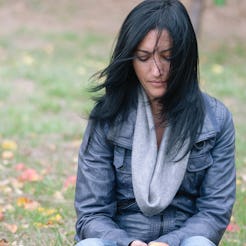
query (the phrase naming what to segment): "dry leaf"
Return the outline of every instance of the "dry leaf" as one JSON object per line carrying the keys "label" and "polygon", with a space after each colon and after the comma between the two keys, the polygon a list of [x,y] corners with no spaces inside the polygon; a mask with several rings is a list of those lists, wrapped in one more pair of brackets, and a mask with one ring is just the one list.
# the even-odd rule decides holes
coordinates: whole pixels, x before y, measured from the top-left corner
{"label": "dry leaf", "polygon": [[43,179],[43,177],[37,173],[38,172],[34,169],[27,169],[23,171],[19,177],[19,180],[23,182],[30,182],[39,181]]}
{"label": "dry leaf", "polygon": [[64,189],[66,189],[70,186],[75,186],[76,182],[76,177],[77,176],[73,175],[68,177],[67,178],[64,183]]}
{"label": "dry leaf", "polygon": [[0,211],[0,221],[3,221],[4,219],[4,215],[2,211]]}
{"label": "dry leaf", "polygon": [[22,227],[24,229],[30,228],[28,227],[31,225],[27,224],[22,224],[21,228]]}
{"label": "dry leaf", "polygon": [[77,140],[73,140],[71,144],[72,147],[75,148],[79,148],[81,144],[81,140],[79,139]]}
{"label": "dry leaf", "polygon": [[39,207],[38,210],[40,213],[46,216],[49,216],[54,214],[58,211],[55,209],[48,209],[41,207]]}
{"label": "dry leaf", "polygon": [[52,216],[49,220],[47,224],[50,225],[56,224],[61,222],[62,220],[62,216],[59,214],[55,214],[57,215]]}
{"label": "dry leaf", "polygon": [[11,204],[6,204],[3,208],[3,212],[8,211],[14,211],[15,209],[13,205]]}
{"label": "dry leaf", "polygon": [[16,150],[17,149],[17,145],[16,142],[15,142],[11,140],[4,140],[2,143],[1,147],[3,148],[1,149],[8,150]]}
{"label": "dry leaf", "polygon": [[57,191],[56,191],[53,196],[56,200],[59,200],[64,201],[64,197],[62,193],[63,192]]}
{"label": "dry leaf", "polygon": [[20,171],[27,169],[26,168],[25,164],[23,163],[17,163],[19,164],[15,165],[14,169],[15,167],[15,170]]}
{"label": "dry leaf", "polygon": [[7,240],[5,239],[0,239],[0,246],[9,246],[9,244]]}
{"label": "dry leaf", "polygon": [[14,234],[17,232],[18,228],[19,227],[15,224],[9,224],[5,223],[3,224],[5,228],[9,231]]}
{"label": "dry leaf", "polygon": [[231,222],[227,227],[226,231],[231,232],[239,232],[240,231],[240,227],[235,223],[233,223]]}
{"label": "dry leaf", "polygon": [[218,75],[223,73],[224,71],[224,67],[222,65],[218,64],[214,64],[212,67],[212,71],[213,73]]}
{"label": "dry leaf", "polygon": [[7,160],[13,159],[14,155],[12,151],[5,150],[7,151],[3,151],[2,154],[2,159]]}
{"label": "dry leaf", "polygon": [[38,228],[48,228],[48,225],[38,222],[34,222],[33,225]]}
{"label": "dry leaf", "polygon": [[21,182],[16,179],[12,178],[11,180],[11,184],[13,188],[15,193],[19,195],[23,194],[23,191],[21,190],[23,187],[24,186],[22,182]]}
{"label": "dry leaf", "polygon": [[26,197],[19,197],[17,200],[17,206],[22,207],[27,210],[34,210],[40,207],[40,204],[36,201],[30,199]]}

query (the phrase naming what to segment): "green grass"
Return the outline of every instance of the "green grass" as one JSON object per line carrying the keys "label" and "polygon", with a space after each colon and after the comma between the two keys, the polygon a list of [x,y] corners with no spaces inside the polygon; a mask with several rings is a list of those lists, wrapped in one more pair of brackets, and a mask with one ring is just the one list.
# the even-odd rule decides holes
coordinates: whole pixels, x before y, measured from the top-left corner
{"label": "green grass", "polygon": [[223,101],[229,108],[233,115],[236,131],[236,151],[237,181],[237,197],[233,214],[233,222],[240,226],[240,232],[226,232],[221,244],[222,246],[245,245],[246,239],[246,216],[245,212],[246,198],[246,186],[245,179],[246,171],[245,167],[246,161],[245,149],[246,145],[246,112],[245,108],[246,96],[246,86],[245,81],[246,71],[243,65],[245,61],[245,44],[239,43],[231,47],[224,45],[213,51],[202,53],[201,60],[201,77],[204,90]]}
{"label": "green grass", "polygon": [[[76,175],[76,159],[80,141],[85,125],[85,119],[93,104],[86,89],[89,85],[89,77],[104,66],[108,59],[109,45],[114,38],[87,32],[82,34],[70,31],[55,33],[49,31],[36,33],[35,31],[23,28],[0,38],[0,48],[4,51],[4,55],[0,56],[0,116],[1,120],[0,129],[0,145],[6,138],[16,142],[18,146],[17,150],[12,150],[13,156],[10,160],[0,159],[0,210],[4,211],[4,218],[0,225],[0,238],[6,238],[9,242],[26,245],[72,245],[74,233],[75,213],[73,208],[74,186],[64,189],[64,183],[68,176]],[[221,245],[242,245],[246,240],[246,217],[244,209],[246,200],[245,168],[246,158],[245,153],[246,119],[244,106],[246,99],[246,86],[244,80],[246,73],[244,68],[245,44],[239,43],[233,47],[223,46],[217,49],[209,51],[201,51],[201,79],[204,90],[222,100],[229,107],[233,114],[237,132],[237,155],[238,179],[237,200],[233,215],[236,224],[240,225],[241,231],[236,233],[227,232]],[[38,202],[45,211],[53,209],[61,216],[61,220],[48,223],[50,216],[37,210],[26,209],[22,206],[18,206],[17,201],[19,197],[25,197]],[[28,168],[34,169],[43,176],[41,181],[22,183],[18,181],[21,171],[16,171],[15,166],[21,162]],[[20,40],[27,40],[32,38],[32,45],[28,46],[24,43],[17,43],[16,36]],[[16,224],[18,229],[13,233],[7,229],[6,225]],[[33,6],[37,6],[38,1],[29,1]],[[3,154],[5,150],[1,147],[0,154]]]}

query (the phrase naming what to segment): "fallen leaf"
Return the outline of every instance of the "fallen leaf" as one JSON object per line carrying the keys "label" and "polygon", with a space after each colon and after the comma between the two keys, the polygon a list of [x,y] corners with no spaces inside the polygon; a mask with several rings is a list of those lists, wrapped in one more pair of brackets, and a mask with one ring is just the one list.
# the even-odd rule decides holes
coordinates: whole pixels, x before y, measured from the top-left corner
{"label": "fallen leaf", "polygon": [[27,224],[22,224],[21,228],[22,227],[24,229],[30,228],[28,227],[31,225]]}
{"label": "fallen leaf", "polygon": [[73,156],[73,161],[74,163],[78,163],[78,157],[76,155],[74,158]]}
{"label": "fallen leaf", "polygon": [[236,185],[238,185],[238,186],[242,184],[242,180],[238,178],[236,180]]}
{"label": "fallen leaf", "polygon": [[15,193],[19,195],[22,195],[23,193],[23,191],[21,189],[23,188],[24,184],[18,180],[14,178],[11,179],[11,184],[13,188]]}
{"label": "fallen leaf", "polygon": [[44,175],[50,174],[49,173],[51,172],[51,168],[49,166],[48,168],[41,170],[42,177]]}
{"label": "fallen leaf", "polygon": [[5,228],[9,231],[14,234],[17,232],[18,228],[19,227],[15,224],[9,224],[5,223],[3,224]]}
{"label": "fallen leaf", "polygon": [[39,181],[43,179],[43,177],[37,173],[38,172],[34,169],[27,169],[23,171],[19,177],[19,180],[23,182],[30,182]]}
{"label": "fallen leaf", "polygon": [[233,223],[231,222],[227,227],[226,231],[231,232],[239,232],[240,231],[240,227],[235,223]]}
{"label": "fallen leaf", "polygon": [[7,240],[5,239],[0,239],[0,246],[9,246],[9,244]]}
{"label": "fallen leaf", "polygon": [[8,211],[14,211],[15,209],[13,205],[11,204],[6,204],[3,208],[3,212]]}
{"label": "fallen leaf", "polygon": [[222,65],[218,64],[214,64],[212,67],[212,71],[213,73],[218,75],[223,73],[224,71],[224,67]]}
{"label": "fallen leaf", "polygon": [[51,217],[49,218],[51,219],[49,219],[47,224],[50,225],[52,225],[56,223],[60,223],[62,220],[62,216],[59,214],[57,214]]}
{"label": "fallen leaf", "polygon": [[3,221],[4,220],[4,216],[3,212],[0,211],[0,221]]}
{"label": "fallen leaf", "polygon": [[33,225],[38,228],[48,228],[48,225],[46,224],[44,224],[40,222],[34,222]]}
{"label": "fallen leaf", "polygon": [[32,200],[26,197],[19,197],[17,200],[17,206],[22,207],[27,210],[34,210],[38,208],[39,206],[40,208],[40,206],[39,202]]}
{"label": "fallen leaf", "polygon": [[53,196],[56,200],[64,201],[64,197],[61,191],[56,191]]}
{"label": "fallen leaf", "polygon": [[70,186],[75,186],[76,182],[76,176],[74,175],[67,177],[65,181],[63,186],[64,188],[65,189],[66,189]]}
{"label": "fallen leaf", "polygon": [[17,145],[16,142],[15,142],[11,140],[4,140],[1,145],[2,149],[7,150],[16,150],[17,149]]}
{"label": "fallen leaf", "polygon": [[48,209],[41,207],[39,207],[38,210],[40,213],[46,216],[49,216],[54,214],[58,211],[55,209]]}
{"label": "fallen leaf", "polygon": [[12,151],[6,150],[7,151],[3,151],[2,154],[2,159],[7,160],[13,159],[14,155]]}
{"label": "fallen leaf", "polygon": [[242,174],[244,175],[241,175],[243,182],[246,183],[246,174]]}
{"label": "fallen leaf", "polygon": [[75,148],[79,148],[81,144],[81,140],[79,139],[77,140],[73,140],[71,144],[72,147]]}
{"label": "fallen leaf", "polygon": [[19,164],[15,165],[14,169],[18,171],[22,171],[22,170],[26,169],[26,167],[24,163],[17,163]]}

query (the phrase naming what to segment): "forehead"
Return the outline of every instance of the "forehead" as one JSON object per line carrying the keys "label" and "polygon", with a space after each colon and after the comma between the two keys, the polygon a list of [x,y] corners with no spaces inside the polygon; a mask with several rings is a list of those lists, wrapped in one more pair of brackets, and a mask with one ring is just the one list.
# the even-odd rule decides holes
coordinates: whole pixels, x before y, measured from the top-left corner
{"label": "forehead", "polygon": [[164,49],[170,49],[172,44],[172,40],[168,32],[169,31],[163,30],[162,31],[156,30],[151,30],[144,38],[140,43],[137,48],[138,49],[152,52],[153,51],[157,49],[157,50]]}

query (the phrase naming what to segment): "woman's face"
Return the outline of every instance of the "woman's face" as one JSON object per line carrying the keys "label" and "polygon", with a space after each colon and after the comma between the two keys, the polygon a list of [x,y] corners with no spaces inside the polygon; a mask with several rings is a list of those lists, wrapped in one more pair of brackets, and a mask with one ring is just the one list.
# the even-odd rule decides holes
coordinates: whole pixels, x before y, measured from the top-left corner
{"label": "woman's face", "polygon": [[170,36],[168,32],[164,29],[161,33],[157,30],[151,30],[140,43],[137,48],[135,52],[135,57],[133,61],[133,66],[137,76],[146,93],[150,100],[163,96],[166,91],[169,74],[170,68],[170,59],[171,55],[172,41]]}

